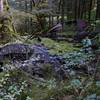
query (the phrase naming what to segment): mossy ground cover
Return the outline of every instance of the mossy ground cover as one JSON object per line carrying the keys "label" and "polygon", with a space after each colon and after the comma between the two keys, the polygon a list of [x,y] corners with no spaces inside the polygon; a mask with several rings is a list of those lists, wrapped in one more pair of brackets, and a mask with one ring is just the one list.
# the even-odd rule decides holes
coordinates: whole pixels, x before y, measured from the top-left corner
{"label": "mossy ground cover", "polygon": [[[71,79],[67,79],[64,81],[59,82],[58,80],[55,80],[53,76],[51,78],[49,74],[48,76],[48,73],[52,74],[53,73],[48,70],[48,69],[52,69],[51,68],[47,68],[46,73],[46,78],[45,76],[46,82],[47,83],[43,83],[36,81],[38,80],[30,79],[32,78],[28,77],[24,74],[21,74],[24,72],[20,72],[20,73],[16,71],[13,71],[13,73],[10,73],[12,77],[12,79],[16,77],[17,79],[18,77],[22,79],[24,80],[22,81],[27,80],[28,84],[28,88],[25,89],[18,98],[18,100],[26,100],[26,96],[28,96],[34,100],[63,100],[63,98],[68,98],[68,100],[76,100],[75,96],[78,97],[77,93],[75,88],[72,87],[70,82],[75,78],[76,80],[79,79],[80,76],[81,80],[88,79],[90,78],[91,80],[91,76],[84,75],[86,76],[79,75],[72,77],[69,78]],[[81,48],[76,48],[73,46],[74,45],[65,41],[61,42],[59,42],[46,38],[40,38],[43,40],[40,42],[38,42],[37,39],[28,40],[26,43],[29,44],[42,44],[46,46],[48,49],[49,47],[49,52],[52,54],[58,54],[56,55],[72,52],[76,50],[78,50]],[[90,85],[88,89],[87,87],[86,93],[84,94],[85,98],[88,94],[89,95],[96,93],[98,95],[100,95],[100,91],[99,87],[96,86],[96,80],[93,80],[93,84]],[[0,73],[0,80],[5,74],[7,73]],[[98,73],[97,77],[99,77],[100,74]],[[18,83],[17,80],[16,83]],[[79,99],[82,100],[84,99]],[[79,82],[80,84],[80,81]]]}
{"label": "mossy ground cover", "polygon": [[67,52],[70,52],[75,51],[80,49],[75,47],[74,47],[72,43],[69,43],[65,41],[60,41],[60,42],[47,38],[41,38],[42,41],[41,42],[37,42],[37,39],[29,40],[28,39],[27,43],[32,44],[41,44],[47,47],[48,48],[50,53],[53,54],[58,54],[56,55],[60,54],[63,54]]}
{"label": "mossy ground cover", "polygon": [[[23,92],[19,98],[19,100],[24,100],[24,99],[27,93],[32,99],[33,100],[49,100],[51,97],[51,99],[55,97],[56,95],[57,97],[55,98],[58,98],[59,97],[60,99],[59,94],[60,92],[61,94],[60,90],[57,89],[58,87],[59,86],[55,87],[52,88],[51,84],[48,84],[48,82],[44,84],[42,84],[33,79],[31,83],[31,87]],[[72,44],[65,42],[67,41],[62,42],[58,42],[48,38],[40,38],[43,40],[40,42],[38,42],[37,39],[28,40],[26,43],[27,44],[42,44],[48,48],[49,48],[49,52],[52,54],[61,54],[66,52],[70,52],[74,50],[76,50],[79,48],[74,48]],[[21,73],[19,77],[18,72],[14,71],[13,72],[12,74],[11,72],[12,78],[17,76],[18,77],[22,78],[29,81],[29,80],[30,79],[22,74]],[[46,73],[46,76],[49,76],[45,78],[49,81],[50,79],[51,81],[53,80],[48,78],[54,78],[50,76],[52,75],[47,75],[50,73]],[[0,73],[0,80],[5,74],[7,73]],[[20,40],[19,42],[21,42]],[[50,72],[49,70],[48,72]],[[28,91],[30,92],[27,92]]]}

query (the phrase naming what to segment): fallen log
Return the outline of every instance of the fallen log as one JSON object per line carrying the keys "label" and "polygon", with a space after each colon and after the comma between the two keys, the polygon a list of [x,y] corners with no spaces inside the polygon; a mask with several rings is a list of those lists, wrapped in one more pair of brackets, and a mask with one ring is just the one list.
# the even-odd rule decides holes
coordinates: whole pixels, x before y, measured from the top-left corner
{"label": "fallen log", "polygon": [[18,60],[24,60],[29,59],[29,58],[32,54],[33,52],[30,47],[29,45],[23,44],[10,44],[5,46],[4,46],[0,48],[0,62],[4,62],[2,61],[6,58],[9,58],[13,60],[15,59]]}

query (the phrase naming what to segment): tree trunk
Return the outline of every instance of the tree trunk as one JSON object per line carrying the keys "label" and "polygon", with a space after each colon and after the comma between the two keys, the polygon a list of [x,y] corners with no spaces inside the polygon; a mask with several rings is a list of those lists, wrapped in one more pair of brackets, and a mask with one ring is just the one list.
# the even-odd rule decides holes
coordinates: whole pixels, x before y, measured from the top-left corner
{"label": "tree trunk", "polygon": [[80,15],[81,7],[80,2],[82,1],[78,0],[78,19],[80,19]]}
{"label": "tree trunk", "polygon": [[97,0],[97,6],[96,15],[96,19],[100,19],[100,0]]}
{"label": "tree trunk", "polygon": [[3,11],[3,0],[0,0],[0,13],[4,12]]}
{"label": "tree trunk", "polygon": [[4,2],[0,2],[1,3],[3,4],[3,7],[1,11],[5,13],[0,14],[0,25],[1,23],[0,32],[0,43],[6,43],[12,40],[12,36],[15,36],[14,32],[15,33],[14,27],[12,23],[12,16],[10,14],[9,10],[9,6],[7,0],[2,1]]}
{"label": "tree trunk", "polygon": [[91,16],[92,4],[92,0],[88,1],[90,2],[89,5],[88,17],[89,22],[91,20]]}
{"label": "tree trunk", "polygon": [[85,6],[85,0],[83,0],[82,3],[83,4],[81,10],[80,14],[80,18],[83,19],[84,12]]}
{"label": "tree trunk", "polygon": [[62,6],[61,10],[62,8],[61,15],[61,20],[62,26],[62,30],[64,30],[64,2],[65,4],[64,0],[62,0],[62,3],[61,8]]}
{"label": "tree trunk", "polygon": [[74,4],[75,4],[74,11],[74,18],[76,21],[77,17],[77,0],[73,0],[75,1]]}

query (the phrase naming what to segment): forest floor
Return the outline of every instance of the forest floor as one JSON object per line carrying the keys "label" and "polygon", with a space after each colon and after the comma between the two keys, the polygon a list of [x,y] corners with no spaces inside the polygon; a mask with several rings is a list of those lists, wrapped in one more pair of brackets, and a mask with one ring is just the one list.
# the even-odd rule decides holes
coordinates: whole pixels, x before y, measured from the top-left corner
{"label": "forest floor", "polygon": [[[0,94],[0,100],[100,100],[100,72],[97,72],[94,76],[94,73],[90,74],[80,74],[74,73],[74,71],[65,79],[64,80],[60,80],[57,78],[53,76],[54,72],[53,73],[50,66],[52,66],[48,64],[43,66],[48,66],[45,73],[45,79],[43,78],[34,79],[34,77],[32,78],[30,78],[28,74],[21,70],[16,69],[16,68],[12,70],[0,73],[0,89],[1,87]],[[49,53],[55,55],[65,55],[66,53],[68,54],[77,51],[78,51],[82,48],[78,48],[74,46],[74,44],[63,41],[59,42],[48,38],[41,38],[42,40],[41,42],[37,41],[37,39],[28,40],[25,42],[24,43],[27,44],[40,44],[48,48]],[[6,66],[15,66],[12,64],[6,64]],[[74,60],[78,58],[75,57],[74,59],[73,57],[70,59]],[[23,43],[21,40],[19,43]],[[98,67],[100,67],[99,65],[98,63]],[[75,54],[76,56],[78,55],[76,54]],[[83,57],[82,55],[81,59]]]}

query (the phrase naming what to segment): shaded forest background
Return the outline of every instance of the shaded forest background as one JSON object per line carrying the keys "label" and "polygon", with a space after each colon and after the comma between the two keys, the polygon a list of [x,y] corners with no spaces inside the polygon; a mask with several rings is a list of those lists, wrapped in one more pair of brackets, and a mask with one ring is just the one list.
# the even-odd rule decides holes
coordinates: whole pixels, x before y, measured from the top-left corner
{"label": "shaded forest background", "polygon": [[[39,24],[40,28],[38,31],[41,31],[41,29],[45,30],[50,28],[56,24],[60,22],[62,23],[63,27],[63,31],[69,31],[66,28],[66,22],[70,20],[72,20],[81,19],[86,20],[90,22],[94,22],[96,20],[100,18],[100,0],[67,0],[35,0],[31,1],[33,0],[9,0],[9,5],[12,6],[12,13],[14,13],[14,18],[16,18],[19,20],[14,21],[15,26],[17,29],[18,32],[27,33],[33,33],[37,32],[36,28]],[[22,27],[18,28],[20,27],[16,27],[19,26],[19,25]],[[35,1],[36,2],[32,2],[34,1]]]}

